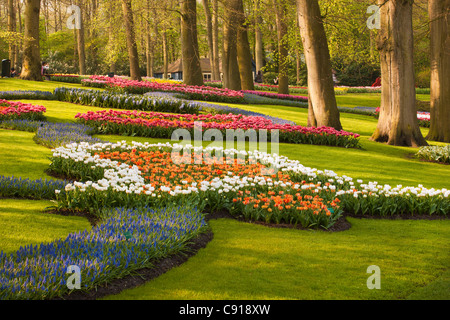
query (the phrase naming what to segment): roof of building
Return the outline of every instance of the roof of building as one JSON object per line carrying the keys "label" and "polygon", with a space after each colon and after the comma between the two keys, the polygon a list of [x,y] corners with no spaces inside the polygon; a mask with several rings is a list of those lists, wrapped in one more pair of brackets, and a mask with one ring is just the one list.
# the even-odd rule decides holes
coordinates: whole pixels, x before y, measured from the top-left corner
{"label": "roof of building", "polygon": [[[168,73],[174,73],[181,72],[183,71],[182,64],[182,60],[181,58],[177,60],[168,65]],[[211,68],[210,59],[208,58],[200,58],[200,64],[202,72],[203,73],[210,73],[212,72]],[[159,68],[153,73],[157,74],[161,74],[165,72],[164,71],[163,68]]]}

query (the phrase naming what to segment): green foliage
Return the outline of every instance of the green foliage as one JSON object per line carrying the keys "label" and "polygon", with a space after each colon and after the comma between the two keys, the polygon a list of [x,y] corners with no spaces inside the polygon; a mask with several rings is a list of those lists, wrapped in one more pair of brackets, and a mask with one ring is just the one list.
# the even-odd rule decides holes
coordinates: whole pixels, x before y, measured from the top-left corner
{"label": "green foliage", "polygon": [[341,59],[336,59],[333,63],[337,72],[337,77],[339,81],[339,85],[346,86],[371,86],[380,74],[380,69],[378,65],[368,64],[364,62],[358,62],[354,61],[347,64]]}
{"label": "green foliage", "polygon": [[417,158],[435,162],[450,164],[450,145],[446,145],[444,146],[431,146],[421,147],[419,151],[415,154]]}
{"label": "green foliage", "polygon": [[430,88],[430,83],[431,73],[430,68],[427,68],[421,71],[416,74],[416,86],[420,88]]}
{"label": "green foliage", "polygon": [[74,58],[74,33],[70,31],[59,31],[48,35],[46,42],[47,50],[42,52],[42,59],[49,63],[51,73],[73,74],[78,72],[77,67],[78,63],[75,63]]}
{"label": "green foliage", "polygon": [[265,72],[263,75],[263,80],[265,84],[271,84],[271,85],[275,84],[274,80],[278,77],[278,73],[276,72],[272,72],[272,71],[270,72]]}

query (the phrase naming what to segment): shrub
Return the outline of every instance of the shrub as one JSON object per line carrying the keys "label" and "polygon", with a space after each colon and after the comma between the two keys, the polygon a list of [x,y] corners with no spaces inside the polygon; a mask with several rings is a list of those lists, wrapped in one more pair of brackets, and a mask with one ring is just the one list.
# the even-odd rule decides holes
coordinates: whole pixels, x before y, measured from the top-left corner
{"label": "shrub", "polygon": [[435,162],[450,164],[450,145],[446,145],[444,146],[429,146],[421,147],[417,153],[416,154],[417,158]]}

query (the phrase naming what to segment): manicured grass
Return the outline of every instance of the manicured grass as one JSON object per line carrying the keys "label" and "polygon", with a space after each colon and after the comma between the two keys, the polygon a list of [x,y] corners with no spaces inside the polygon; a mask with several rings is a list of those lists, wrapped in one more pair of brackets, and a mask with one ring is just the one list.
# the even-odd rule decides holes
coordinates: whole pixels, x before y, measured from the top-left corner
{"label": "manicured grass", "polygon": [[49,100],[26,100],[26,102],[35,105],[40,105],[45,106],[47,110],[44,114],[49,122],[76,122],[75,115],[79,113],[84,113],[88,111],[96,111],[105,110],[105,108],[86,106],[65,102]]}
{"label": "manicured grass", "polygon": [[47,91],[52,92],[55,88],[62,87],[66,87],[70,88],[74,87],[78,88],[82,86],[79,84],[66,83],[53,81],[26,81],[18,79],[12,79],[0,78],[0,91],[14,91],[18,90]]}
{"label": "manicured grass", "polygon": [[33,140],[35,133],[24,132],[20,131],[0,129],[0,175],[11,176],[34,179],[46,177],[45,171],[48,167],[51,154],[50,149],[44,147],[36,144]]}
{"label": "manicured grass", "polygon": [[337,105],[343,107],[355,107],[359,106],[370,107],[380,107],[380,93],[349,93],[344,95],[336,95]]}
{"label": "manicured grass", "polygon": [[[211,243],[185,264],[138,288],[127,290],[118,295],[106,297],[109,299],[309,299],[404,299],[429,283],[437,279],[448,266],[450,255],[450,221],[417,221],[349,219],[353,227],[345,232],[331,233],[270,228],[224,219],[210,221],[215,236]],[[369,274],[365,273],[370,265],[378,265],[381,270],[381,290],[368,290],[366,283]],[[441,294],[448,298],[448,291],[441,290]]]}
{"label": "manicured grass", "polygon": [[54,204],[49,201],[15,200],[9,199],[0,199],[0,251],[7,253],[15,252],[19,247],[32,244],[36,245],[61,238],[65,238],[69,233],[80,231],[91,228],[90,224],[85,218],[79,217],[72,217],[43,213],[43,210]]}

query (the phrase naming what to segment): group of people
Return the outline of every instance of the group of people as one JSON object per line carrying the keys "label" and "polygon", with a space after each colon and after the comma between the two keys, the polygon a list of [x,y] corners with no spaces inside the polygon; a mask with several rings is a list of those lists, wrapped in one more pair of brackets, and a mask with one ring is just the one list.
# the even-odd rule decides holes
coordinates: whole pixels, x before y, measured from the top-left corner
{"label": "group of people", "polygon": [[[46,80],[50,80],[49,67],[48,63],[46,62],[42,62],[41,69],[41,74]],[[18,77],[19,75],[16,70],[15,68],[11,68],[10,77],[13,78]]]}

